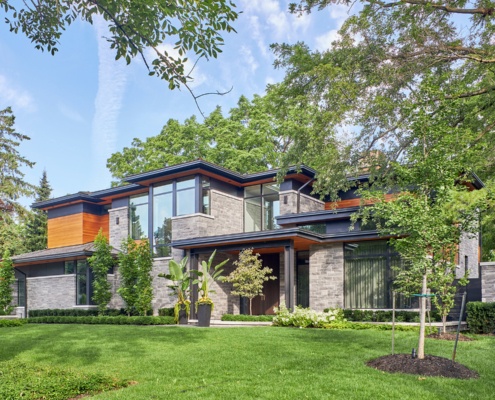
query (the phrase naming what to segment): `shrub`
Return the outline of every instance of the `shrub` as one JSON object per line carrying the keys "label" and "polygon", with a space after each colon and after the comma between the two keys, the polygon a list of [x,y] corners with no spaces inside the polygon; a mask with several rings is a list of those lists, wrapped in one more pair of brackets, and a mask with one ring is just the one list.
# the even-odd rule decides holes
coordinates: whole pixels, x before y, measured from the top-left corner
{"label": "shrub", "polygon": [[51,316],[31,317],[26,320],[30,323],[63,324],[103,324],[126,325],[173,325],[174,321],[173,317],[135,316],[129,317],[121,315],[123,316],[81,316],[77,317],[73,316]]}
{"label": "shrub", "polygon": [[158,315],[161,316],[174,316],[174,307],[170,307],[168,308],[162,308],[158,310]]}
{"label": "shrub", "polygon": [[5,327],[18,327],[23,325],[27,322],[26,321],[25,319],[0,319],[0,328]]}
{"label": "shrub", "polygon": [[344,322],[345,320],[341,309],[335,309],[322,312],[317,312],[308,308],[297,307],[292,313],[283,305],[279,308],[275,308],[276,316],[273,320],[273,324],[277,326],[291,326],[304,328],[309,327],[314,327],[321,328],[327,325],[339,322]]}
{"label": "shrub", "polygon": [[467,302],[467,321],[469,329],[472,333],[483,334],[491,333],[495,332],[495,302],[490,303],[474,302]]}
{"label": "shrub", "polygon": [[271,315],[242,315],[224,314],[221,318],[222,321],[238,321],[265,322],[272,322],[275,316]]}
{"label": "shrub", "polygon": [[[324,328],[329,329],[342,330],[346,329],[355,330],[373,330],[388,331],[392,330],[392,325],[388,324],[375,324],[355,322],[338,322],[325,325]],[[419,332],[419,326],[405,325],[395,325],[395,331],[412,331]],[[437,332],[437,328],[433,327],[426,327],[426,334],[435,333]]]}
{"label": "shrub", "polygon": [[[57,316],[70,316],[74,317],[93,316],[98,316],[98,309],[45,309],[43,310],[29,310],[29,317]],[[104,311],[103,315],[107,316],[111,316],[128,315],[124,309],[108,309]]]}
{"label": "shrub", "polygon": [[[345,309],[343,312],[344,318],[349,321],[362,322],[392,322],[392,311],[388,310],[363,310]],[[395,311],[395,318],[396,322],[419,322],[419,313],[414,311]],[[442,321],[437,311],[433,310],[430,315],[431,321]]]}

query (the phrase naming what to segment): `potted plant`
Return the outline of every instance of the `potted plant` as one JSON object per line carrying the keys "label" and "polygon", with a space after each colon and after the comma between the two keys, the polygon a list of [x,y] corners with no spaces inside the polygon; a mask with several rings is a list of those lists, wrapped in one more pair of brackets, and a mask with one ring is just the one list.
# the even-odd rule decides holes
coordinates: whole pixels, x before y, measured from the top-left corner
{"label": "potted plant", "polygon": [[229,261],[228,259],[213,267],[212,266],[213,261],[216,254],[216,249],[207,261],[202,261],[200,265],[200,270],[196,271],[197,277],[193,282],[198,284],[198,290],[199,298],[196,304],[196,309],[198,316],[198,326],[203,327],[209,327],[210,325],[211,315],[214,305],[212,300],[209,295],[216,292],[211,289],[211,284],[216,280],[222,281],[221,273],[222,275],[224,269],[220,269]]}
{"label": "potted plant", "polygon": [[191,302],[189,299],[190,287],[192,279],[192,275],[190,275],[196,271],[187,271],[187,256],[178,263],[174,260],[170,260],[169,265],[169,274],[159,274],[158,276],[171,280],[173,284],[166,286],[173,290],[171,295],[178,297],[174,307],[174,319],[177,324],[183,325],[187,325],[190,313],[190,306]]}

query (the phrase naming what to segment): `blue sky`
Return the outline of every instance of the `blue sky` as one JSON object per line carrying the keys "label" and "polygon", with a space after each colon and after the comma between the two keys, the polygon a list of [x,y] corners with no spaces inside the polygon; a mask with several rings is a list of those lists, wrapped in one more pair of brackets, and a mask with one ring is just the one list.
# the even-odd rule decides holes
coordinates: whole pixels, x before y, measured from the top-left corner
{"label": "blue sky", "polygon": [[[17,131],[30,136],[31,140],[22,144],[19,151],[37,165],[26,171],[26,180],[37,185],[45,168],[55,197],[79,191],[104,189],[110,186],[111,176],[106,167],[106,160],[113,153],[131,144],[133,137],[144,138],[158,134],[168,119],[172,118],[181,121],[193,115],[202,119],[188,90],[169,90],[166,82],[149,76],[142,61],[136,59],[129,65],[114,59],[114,55],[103,38],[105,26],[97,21],[94,25],[81,22],[71,25],[61,38],[59,52],[54,56],[39,51],[21,34],[10,33],[6,24],[0,23],[0,109],[11,106],[15,114]],[[269,48],[270,43],[305,41],[312,48],[321,50],[329,47],[346,15],[346,8],[336,7],[301,17],[290,15],[287,11],[288,1],[266,0],[237,0],[237,9],[243,12],[234,24],[238,34],[224,34],[225,45],[217,60],[200,60],[194,71],[194,88],[197,93],[224,91],[233,86],[232,92],[225,96],[208,96],[201,99],[201,107],[207,115],[219,104],[225,114],[234,106],[241,94],[251,98],[253,94],[263,94],[266,84],[280,81],[284,73],[273,69],[274,58]],[[33,200],[27,199],[25,203],[30,204]]]}

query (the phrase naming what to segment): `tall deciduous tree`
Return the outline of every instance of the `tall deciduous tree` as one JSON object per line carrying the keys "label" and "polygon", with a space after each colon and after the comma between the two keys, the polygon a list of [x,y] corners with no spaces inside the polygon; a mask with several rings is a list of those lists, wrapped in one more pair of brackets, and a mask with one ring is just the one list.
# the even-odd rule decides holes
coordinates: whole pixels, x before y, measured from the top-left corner
{"label": "tall deciduous tree", "polygon": [[93,286],[93,294],[92,299],[98,307],[98,311],[100,315],[103,315],[112,296],[111,289],[111,285],[108,279],[108,271],[116,264],[111,252],[112,248],[108,243],[108,240],[104,235],[101,227],[94,241],[95,250],[92,256],[87,259],[92,269],[94,277]]}
{"label": "tall deciduous tree", "polygon": [[252,299],[262,294],[264,282],[277,279],[276,277],[271,275],[273,271],[272,268],[267,267],[263,267],[259,254],[253,254],[253,249],[245,249],[239,253],[238,259],[233,263],[236,268],[227,276],[222,280],[233,284],[232,294],[241,296],[249,299],[249,316],[252,312]]}
{"label": "tall deciduous tree", "polygon": [[142,240],[139,244],[129,237],[128,239],[123,241],[119,258],[119,273],[121,277],[121,285],[118,292],[125,302],[127,311],[129,315],[135,312],[145,316],[151,308],[151,301],[153,296],[151,271],[152,267],[152,258],[148,240]]}
{"label": "tall deciduous tree", "polygon": [[128,175],[201,158],[241,173],[249,173],[267,169],[278,165],[280,156],[289,148],[290,142],[282,126],[285,121],[277,120],[271,103],[264,97],[255,96],[251,101],[244,97],[240,98],[236,107],[232,109],[227,117],[223,116],[220,107],[214,111],[201,123],[194,117],[189,118],[182,124],[175,120],[169,120],[158,135],[144,140],[134,139],[131,146],[113,154],[107,161],[107,165],[114,178],[121,180]]}
{"label": "tall deciduous tree", "polygon": [[0,263],[0,315],[6,315],[11,313],[13,309],[12,303],[13,299],[13,290],[12,286],[15,281],[15,277],[13,263],[8,250],[4,250],[3,257]]}
{"label": "tall deciduous tree", "polygon": [[[128,64],[136,57],[142,58],[151,73],[167,81],[172,89],[183,85],[187,87],[191,79],[184,67],[187,52],[191,51],[199,57],[216,58],[223,43],[220,33],[235,31],[231,25],[238,15],[234,10],[235,6],[230,0],[199,1],[181,0],[171,2],[156,0],[134,0],[130,1],[114,0],[105,1],[41,0],[34,3],[0,0],[0,10],[3,9],[5,20],[14,33],[22,32],[32,41],[37,49],[46,50],[53,54],[58,50],[59,41],[66,28],[78,19],[91,23],[98,17],[103,18],[110,32],[108,39],[110,48],[115,50],[116,58],[124,58]],[[160,46],[167,42],[177,50],[178,56],[173,56]],[[154,56],[148,59],[148,48]]]}
{"label": "tall deciduous tree", "polygon": [[28,196],[32,194],[33,186],[28,183],[24,180],[24,174],[21,170],[26,167],[32,167],[34,164],[20,154],[18,148],[22,141],[31,139],[27,136],[19,133],[14,129],[15,118],[10,107],[0,111],[0,251],[10,250],[11,254],[17,254],[22,252],[24,247],[21,235],[22,227],[20,223],[26,215],[26,211],[18,201],[23,196]]}
{"label": "tall deciduous tree", "polygon": [[[34,209],[27,218],[26,229],[26,251],[34,251],[46,249],[47,245],[47,212],[43,210]],[[50,199],[52,189],[48,181],[46,171],[43,171],[39,186],[35,189],[37,194],[36,198],[36,202],[41,202]]]}

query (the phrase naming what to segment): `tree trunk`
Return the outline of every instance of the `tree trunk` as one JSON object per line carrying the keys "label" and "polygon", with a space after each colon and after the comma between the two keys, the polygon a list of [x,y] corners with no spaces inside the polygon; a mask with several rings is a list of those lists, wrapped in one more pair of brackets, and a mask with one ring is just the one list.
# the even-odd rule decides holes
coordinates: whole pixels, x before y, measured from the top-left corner
{"label": "tree trunk", "polygon": [[252,298],[249,298],[249,315],[252,315]]}
{"label": "tree trunk", "polygon": [[447,333],[446,329],[447,315],[442,315],[442,333],[445,334]]}
{"label": "tree trunk", "polygon": [[426,297],[424,297],[427,291],[427,278],[426,274],[423,275],[422,290],[422,297],[420,297],[420,332],[419,337],[418,350],[417,355],[418,359],[424,359],[425,353],[424,355],[425,336],[426,314]]}

